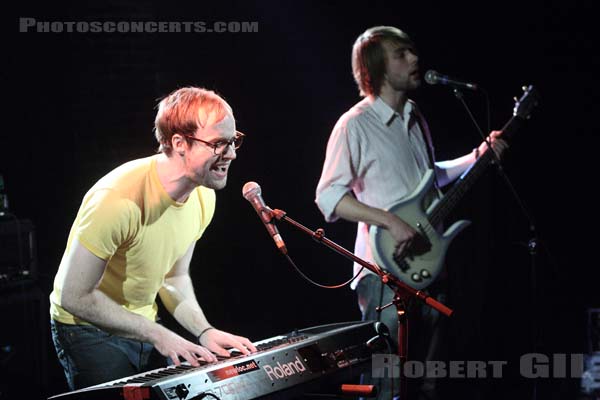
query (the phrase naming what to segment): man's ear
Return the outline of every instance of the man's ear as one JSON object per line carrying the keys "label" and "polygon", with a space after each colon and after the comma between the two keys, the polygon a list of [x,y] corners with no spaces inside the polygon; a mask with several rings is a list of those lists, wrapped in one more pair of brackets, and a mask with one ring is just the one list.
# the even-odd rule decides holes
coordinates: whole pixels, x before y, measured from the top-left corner
{"label": "man's ear", "polygon": [[171,140],[171,145],[174,152],[179,155],[182,156],[184,155],[186,150],[188,149],[188,145],[187,141],[183,135],[176,133],[172,135]]}

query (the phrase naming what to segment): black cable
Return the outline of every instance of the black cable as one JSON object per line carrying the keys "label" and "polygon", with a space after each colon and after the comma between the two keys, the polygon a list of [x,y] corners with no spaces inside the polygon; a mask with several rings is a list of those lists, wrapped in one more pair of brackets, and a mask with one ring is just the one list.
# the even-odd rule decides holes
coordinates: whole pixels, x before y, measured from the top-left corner
{"label": "black cable", "polygon": [[218,400],[222,400],[219,397],[214,394],[209,392],[205,392],[198,395],[193,398],[190,398],[190,400],[193,400],[198,399],[198,400],[208,397],[206,396],[211,397]]}
{"label": "black cable", "polygon": [[336,289],[344,287],[348,285],[358,277],[364,269],[364,267],[361,268],[358,273],[349,280],[343,283],[335,285],[324,285],[319,283],[315,281],[310,278],[300,270],[288,254],[285,254],[285,256],[293,267],[303,279],[307,280],[310,283],[318,287],[326,289]]}

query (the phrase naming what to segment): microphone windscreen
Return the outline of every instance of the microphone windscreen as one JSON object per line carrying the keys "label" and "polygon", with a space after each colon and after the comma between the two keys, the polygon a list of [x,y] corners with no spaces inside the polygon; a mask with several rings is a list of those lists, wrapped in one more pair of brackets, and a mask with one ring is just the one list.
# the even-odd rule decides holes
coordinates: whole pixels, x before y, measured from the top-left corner
{"label": "microphone windscreen", "polygon": [[428,70],[425,75],[424,78],[424,79],[428,84],[433,85],[438,83],[438,74],[436,71],[432,70]]}
{"label": "microphone windscreen", "polygon": [[242,193],[244,198],[248,200],[251,195],[253,196],[258,194],[259,196],[261,193],[261,189],[259,185],[255,182],[251,181],[245,184],[242,189]]}

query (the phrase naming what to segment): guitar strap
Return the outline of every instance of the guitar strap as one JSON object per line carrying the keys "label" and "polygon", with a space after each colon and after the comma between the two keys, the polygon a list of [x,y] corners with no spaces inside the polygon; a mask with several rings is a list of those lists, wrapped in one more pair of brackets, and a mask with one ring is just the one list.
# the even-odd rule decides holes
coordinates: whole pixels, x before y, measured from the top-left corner
{"label": "guitar strap", "polygon": [[[426,147],[429,163],[430,168],[435,171],[435,164],[434,151],[433,144],[430,132],[429,127],[425,119],[415,103],[411,101],[413,107],[412,112],[419,127],[423,135],[424,141],[426,143]],[[438,179],[434,173],[434,184],[436,189],[439,189]]]}

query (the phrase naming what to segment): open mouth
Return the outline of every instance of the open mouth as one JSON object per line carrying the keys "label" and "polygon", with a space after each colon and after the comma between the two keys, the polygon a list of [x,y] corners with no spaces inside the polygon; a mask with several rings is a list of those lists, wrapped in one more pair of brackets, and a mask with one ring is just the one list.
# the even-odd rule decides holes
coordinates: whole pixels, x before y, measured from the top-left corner
{"label": "open mouth", "polygon": [[228,165],[214,165],[210,168],[212,172],[213,171],[214,171],[220,174],[226,174],[228,170]]}

